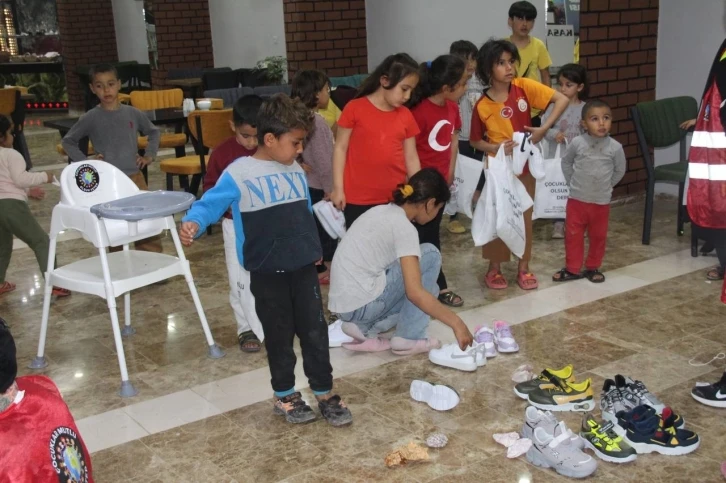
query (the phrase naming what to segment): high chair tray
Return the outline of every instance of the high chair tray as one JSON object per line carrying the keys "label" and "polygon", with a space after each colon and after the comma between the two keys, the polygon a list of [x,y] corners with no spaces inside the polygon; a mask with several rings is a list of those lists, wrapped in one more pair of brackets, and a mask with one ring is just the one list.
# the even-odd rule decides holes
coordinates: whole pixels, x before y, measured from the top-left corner
{"label": "high chair tray", "polygon": [[186,192],[168,191],[146,192],[112,201],[91,206],[90,211],[100,218],[134,221],[156,218],[160,218],[178,213],[187,210],[196,199],[194,195]]}

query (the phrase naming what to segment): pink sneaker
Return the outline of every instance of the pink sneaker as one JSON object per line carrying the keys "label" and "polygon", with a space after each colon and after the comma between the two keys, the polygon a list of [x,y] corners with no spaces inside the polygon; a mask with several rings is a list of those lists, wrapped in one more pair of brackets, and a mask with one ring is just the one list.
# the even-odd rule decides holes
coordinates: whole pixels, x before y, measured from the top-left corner
{"label": "pink sneaker", "polygon": [[519,351],[519,347],[512,334],[509,325],[503,321],[494,321],[494,330],[495,336],[494,341],[497,347],[497,351],[501,353],[511,353]]}

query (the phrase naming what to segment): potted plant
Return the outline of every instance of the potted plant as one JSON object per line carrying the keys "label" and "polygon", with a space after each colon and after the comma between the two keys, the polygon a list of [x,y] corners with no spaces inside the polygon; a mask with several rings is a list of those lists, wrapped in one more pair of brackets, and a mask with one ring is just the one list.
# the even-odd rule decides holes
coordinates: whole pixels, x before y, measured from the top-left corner
{"label": "potted plant", "polygon": [[260,71],[264,71],[265,78],[270,85],[277,85],[282,84],[285,75],[287,71],[287,59],[283,56],[269,56],[257,62],[256,66],[256,70]]}

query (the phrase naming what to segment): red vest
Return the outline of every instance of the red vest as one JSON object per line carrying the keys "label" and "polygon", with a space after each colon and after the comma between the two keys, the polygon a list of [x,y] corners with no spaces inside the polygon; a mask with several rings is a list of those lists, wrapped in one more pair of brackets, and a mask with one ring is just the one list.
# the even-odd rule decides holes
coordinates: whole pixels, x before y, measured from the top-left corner
{"label": "red vest", "polygon": [[0,414],[0,482],[25,483],[93,483],[90,455],[77,429],[73,417],[54,383],[46,376],[25,376],[16,379],[19,389],[25,392],[24,398],[18,403],[12,405]]}

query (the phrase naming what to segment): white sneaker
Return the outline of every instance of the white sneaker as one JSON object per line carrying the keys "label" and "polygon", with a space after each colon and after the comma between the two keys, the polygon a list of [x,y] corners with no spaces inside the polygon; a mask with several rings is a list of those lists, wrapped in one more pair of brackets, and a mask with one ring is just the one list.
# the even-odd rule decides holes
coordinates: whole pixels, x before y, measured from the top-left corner
{"label": "white sneaker", "polygon": [[427,403],[431,408],[440,411],[444,411],[452,409],[458,405],[460,401],[460,396],[454,389],[449,386],[443,385],[434,385],[426,381],[418,380],[413,380],[410,387],[410,395],[415,401]]}
{"label": "white sneaker", "polygon": [[345,334],[342,330],[342,320],[339,319],[332,324],[328,325],[329,347],[341,347],[345,343],[350,343],[354,341],[353,338]]}
{"label": "white sneaker", "polygon": [[429,351],[429,360],[435,364],[464,371],[475,371],[477,368],[477,354],[480,352],[473,348],[466,351],[462,351],[457,343],[450,343],[438,349],[433,349]]}

